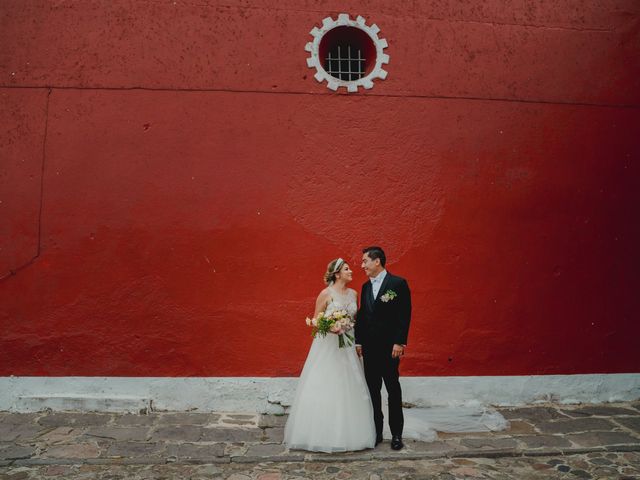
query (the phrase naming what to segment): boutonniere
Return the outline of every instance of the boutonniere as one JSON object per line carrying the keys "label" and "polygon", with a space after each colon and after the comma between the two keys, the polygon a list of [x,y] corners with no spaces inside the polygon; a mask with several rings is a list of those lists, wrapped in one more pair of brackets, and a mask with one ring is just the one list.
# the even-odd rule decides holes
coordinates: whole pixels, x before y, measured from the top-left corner
{"label": "boutonniere", "polygon": [[380,297],[382,301],[386,303],[392,300],[397,297],[397,293],[395,291],[391,290],[388,290]]}

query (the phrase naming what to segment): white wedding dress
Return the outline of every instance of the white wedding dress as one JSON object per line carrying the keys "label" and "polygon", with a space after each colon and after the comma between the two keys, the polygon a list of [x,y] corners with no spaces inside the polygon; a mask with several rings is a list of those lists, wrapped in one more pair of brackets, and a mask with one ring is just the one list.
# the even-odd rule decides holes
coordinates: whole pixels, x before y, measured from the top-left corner
{"label": "white wedding dress", "polygon": [[[360,450],[374,447],[376,435],[371,401],[364,374],[363,366],[353,346],[339,347],[337,334],[327,334],[326,337],[317,336],[313,341],[301,374],[284,433],[284,444],[290,448],[326,452],[339,452]],[[357,310],[356,296],[349,292],[343,296],[330,287],[332,294],[332,298],[326,309],[326,313],[344,309],[354,316]]]}

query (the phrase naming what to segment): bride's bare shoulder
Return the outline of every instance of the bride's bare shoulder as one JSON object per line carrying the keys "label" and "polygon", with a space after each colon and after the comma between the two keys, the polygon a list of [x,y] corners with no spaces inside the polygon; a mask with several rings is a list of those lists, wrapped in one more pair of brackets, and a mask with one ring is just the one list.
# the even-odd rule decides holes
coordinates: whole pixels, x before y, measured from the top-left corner
{"label": "bride's bare shoulder", "polygon": [[351,295],[357,297],[358,293],[357,291],[351,288],[348,288],[348,290],[350,294]]}
{"label": "bride's bare shoulder", "polygon": [[331,295],[331,291],[329,287],[325,287],[322,291],[321,290],[318,296],[319,300],[321,298],[330,297]]}

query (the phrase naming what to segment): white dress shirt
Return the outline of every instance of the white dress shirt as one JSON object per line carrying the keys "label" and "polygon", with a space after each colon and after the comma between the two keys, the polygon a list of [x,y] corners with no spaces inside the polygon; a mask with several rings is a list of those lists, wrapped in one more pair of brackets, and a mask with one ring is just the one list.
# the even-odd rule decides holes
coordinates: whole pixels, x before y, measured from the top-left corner
{"label": "white dress shirt", "polygon": [[373,297],[374,301],[377,296],[385,277],[386,277],[387,273],[386,269],[383,269],[376,277],[372,277],[371,276],[370,281],[372,285],[372,291]]}

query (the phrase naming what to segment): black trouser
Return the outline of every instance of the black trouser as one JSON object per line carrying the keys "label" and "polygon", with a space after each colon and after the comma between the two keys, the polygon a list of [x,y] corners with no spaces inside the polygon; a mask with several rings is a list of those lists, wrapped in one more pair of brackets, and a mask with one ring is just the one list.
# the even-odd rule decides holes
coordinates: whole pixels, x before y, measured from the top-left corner
{"label": "black trouser", "polygon": [[381,389],[383,380],[388,394],[388,402],[389,424],[392,435],[402,436],[404,421],[402,409],[402,396],[398,370],[400,358],[392,359],[392,353],[393,345],[383,346],[363,346],[364,367],[365,375],[373,406],[375,426],[377,435],[381,437],[383,429],[383,417],[381,398]]}

